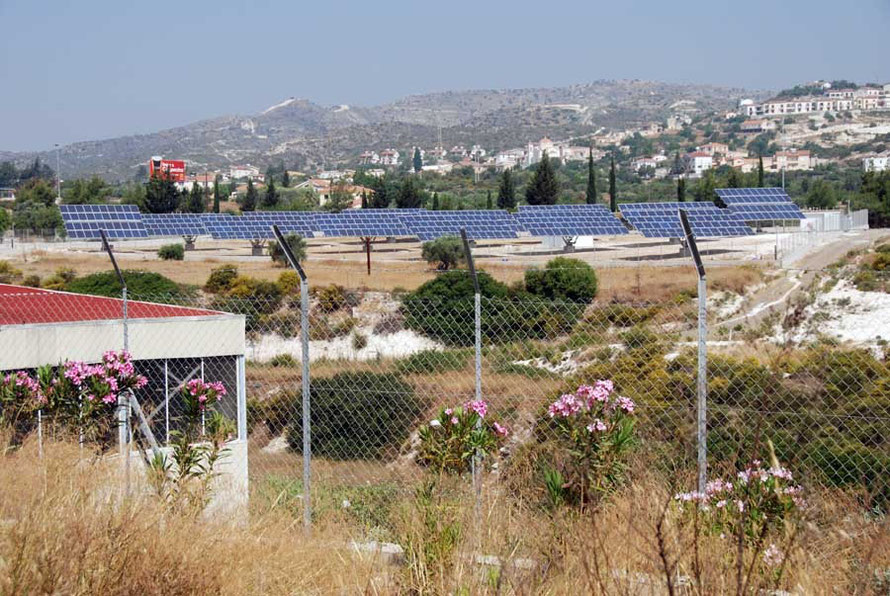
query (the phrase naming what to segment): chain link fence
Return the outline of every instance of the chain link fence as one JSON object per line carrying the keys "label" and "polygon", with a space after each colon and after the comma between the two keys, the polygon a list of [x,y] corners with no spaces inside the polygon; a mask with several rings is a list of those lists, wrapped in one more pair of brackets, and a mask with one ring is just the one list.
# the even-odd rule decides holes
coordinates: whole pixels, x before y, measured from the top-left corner
{"label": "chain link fence", "polygon": [[[400,492],[414,489],[431,466],[423,431],[447,413],[484,399],[487,417],[507,429],[494,450],[472,454],[471,468],[483,499],[506,492],[531,502],[548,499],[546,456],[558,432],[547,408],[562,395],[604,379],[614,383],[616,393],[634,400],[635,462],[679,484],[695,477],[698,315],[694,294],[656,303],[555,300],[497,283],[481,274],[478,299],[469,272],[454,271],[440,274],[436,291],[372,292],[324,286],[231,280],[206,292],[131,297],[128,314],[128,346],[147,385],[135,391],[146,424],[159,444],[168,445],[181,416],[183,388],[193,379],[222,382],[228,390],[219,410],[233,423],[232,440],[246,449],[231,465],[244,467],[252,507],[287,506],[297,515],[348,517],[373,536],[387,503]],[[890,369],[881,355],[824,341],[795,346],[774,340],[785,308],[726,333],[713,306],[708,311],[707,371],[708,465],[713,470],[739,469],[752,459],[764,458],[771,443],[779,460],[814,485],[859,490],[871,503],[890,499]],[[6,372],[74,358],[99,363],[104,351],[122,349],[121,300],[106,298],[72,301],[64,295],[34,292],[3,297],[7,319],[13,307],[28,324],[7,326],[4,334],[38,334],[41,320],[56,322],[51,349],[33,337],[33,354],[4,354],[3,367]],[[78,424],[36,412],[16,421],[21,434],[39,431],[44,436],[79,436]],[[308,388],[310,427],[304,427],[304,388]],[[305,436],[311,436],[311,455],[304,452]],[[106,429],[105,447],[114,444]]]}

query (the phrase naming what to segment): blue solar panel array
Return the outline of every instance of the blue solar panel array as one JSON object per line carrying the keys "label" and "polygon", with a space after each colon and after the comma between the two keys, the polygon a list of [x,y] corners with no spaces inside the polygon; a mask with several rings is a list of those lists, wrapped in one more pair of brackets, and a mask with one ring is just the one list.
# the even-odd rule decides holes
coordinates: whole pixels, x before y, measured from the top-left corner
{"label": "blue solar panel array", "polygon": [[721,201],[726,204],[728,209],[746,221],[762,221],[801,220],[806,217],[782,188],[733,188],[731,189],[717,189],[716,192]]}
{"label": "blue solar panel array", "polygon": [[514,216],[522,230],[527,231],[533,236],[606,236],[627,234],[627,230],[615,216],[603,205],[585,204],[571,205],[521,206]]}
{"label": "blue solar panel array", "polygon": [[680,238],[684,236],[678,212],[681,207],[686,210],[693,233],[697,238],[710,237],[723,237],[753,235],[753,232],[740,217],[726,210],[717,208],[713,203],[703,202],[680,203],[676,202],[667,202],[663,203],[632,203],[620,205],[621,213],[632,225],[646,237],[653,238]]}
{"label": "blue solar panel array", "polygon": [[204,214],[180,213],[170,214],[142,214],[142,221],[149,236],[196,236],[208,233],[205,224],[205,218]]}
{"label": "blue solar panel array", "polygon": [[498,210],[464,210],[462,211],[425,211],[399,216],[411,233],[422,241],[430,240],[444,236],[459,236],[462,228],[466,229],[468,239],[505,239],[518,237],[521,230],[515,219],[506,211]]}
{"label": "blue solar panel array", "polygon": [[132,238],[143,238],[149,235],[142,222],[141,214],[136,206],[132,205],[61,205],[60,210],[68,237],[76,239],[95,239],[100,238],[100,230],[104,230],[109,238],[123,239]]}
{"label": "blue solar panel array", "polygon": [[395,213],[391,210],[371,209],[367,210],[348,210],[338,213],[326,213],[316,215],[314,220],[316,228],[326,237],[364,237],[371,236],[408,237],[413,235],[404,222],[403,217],[409,217],[423,210],[412,210],[412,214]]}
{"label": "blue solar panel array", "polygon": [[277,225],[283,234],[297,234],[303,237],[313,237],[319,230],[316,218],[322,213],[307,211],[255,211],[244,214],[242,217],[250,221],[253,228],[265,228],[268,239],[272,237],[271,226]]}

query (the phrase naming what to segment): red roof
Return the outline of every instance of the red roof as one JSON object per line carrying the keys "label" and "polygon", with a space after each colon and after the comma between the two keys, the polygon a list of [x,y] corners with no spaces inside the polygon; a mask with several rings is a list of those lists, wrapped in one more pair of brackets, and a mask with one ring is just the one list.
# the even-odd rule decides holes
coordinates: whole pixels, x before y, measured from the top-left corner
{"label": "red roof", "polygon": [[[101,297],[4,284],[0,284],[0,325],[15,325],[114,320],[122,318],[122,299]],[[174,306],[138,301],[128,301],[128,317],[132,319],[145,319],[179,317],[210,316],[223,314],[215,311]]]}

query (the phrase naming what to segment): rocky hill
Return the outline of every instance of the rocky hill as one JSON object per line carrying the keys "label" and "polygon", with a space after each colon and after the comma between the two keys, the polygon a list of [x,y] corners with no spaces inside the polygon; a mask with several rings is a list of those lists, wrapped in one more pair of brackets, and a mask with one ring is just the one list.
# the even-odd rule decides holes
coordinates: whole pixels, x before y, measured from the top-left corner
{"label": "rocky hill", "polygon": [[[342,105],[327,107],[292,97],[251,116],[222,116],[154,133],[75,143],[62,148],[62,167],[66,177],[97,174],[111,180],[130,179],[152,154],[188,160],[191,171],[198,171],[246,162],[261,165],[280,162],[301,167],[322,163],[329,165],[352,159],[363,149],[380,149],[390,146],[402,149],[418,144],[426,147],[436,142],[440,129],[444,145],[480,143],[490,151],[519,145],[547,134],[554,138],[589,134],[600,128],[620,129],[664,119],[676,112],[708,113],[733,107],[741,97],[763,98],[766,93],[711,86],[671,84],[636,80],[617,80],[555,88],[455,91],[409,96],[389,104],[369,107]],[[0,160],[23,162],[37,155],[55,162],[51,153],[0,153]]]}

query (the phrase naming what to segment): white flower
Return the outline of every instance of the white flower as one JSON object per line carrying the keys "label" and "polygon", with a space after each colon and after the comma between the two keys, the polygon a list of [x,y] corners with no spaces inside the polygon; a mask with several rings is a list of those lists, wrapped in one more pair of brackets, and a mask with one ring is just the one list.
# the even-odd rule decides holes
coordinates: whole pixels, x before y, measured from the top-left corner
{"label": "white flower", "polygon": [[437,419],[432,419],[434,420],[430,421],[429,426],[436,428],[441,427],[441,422]]}

